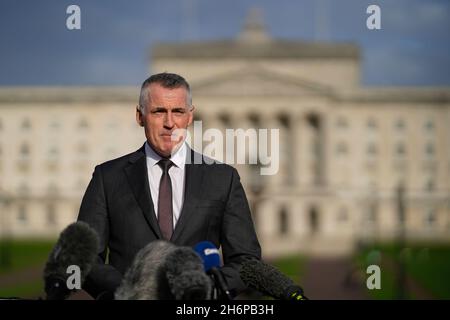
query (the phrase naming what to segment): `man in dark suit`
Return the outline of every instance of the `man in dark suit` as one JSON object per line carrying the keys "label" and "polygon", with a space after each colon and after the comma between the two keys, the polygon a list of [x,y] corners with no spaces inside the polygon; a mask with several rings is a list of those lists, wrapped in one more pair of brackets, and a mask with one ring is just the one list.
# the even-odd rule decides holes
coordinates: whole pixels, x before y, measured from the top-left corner
{"label": "man in dark suit", "polygon": [[131,264],[137,252],[152,240],[164,239],[183,246],[193,246],[202,241],[210,241],[222,249],[224,265],[221,269],[229,288],[236,294],[246,288],[239,276],[239,264],[247,257],[261,258],[261,250],[254,228],[247,200],[237,172],[233,167],[224,164],[205,162],[202,156],[189,148],[185,142],[185,134],[179,134],[192,123],[194,109],[189,85],[184,78],[176,74],[162,73],[151,76],[142,85],[139,103],[136,109],[136,120],[144,129],[147,140],[143,147],[135,152],[97,166],[82,201],[78,220],[87,222],[98,232],[100,239],[100,250],[97,264],[87,278],[84,289],[95,297],[106,292],[112,293],[119,285],[123,275]]}

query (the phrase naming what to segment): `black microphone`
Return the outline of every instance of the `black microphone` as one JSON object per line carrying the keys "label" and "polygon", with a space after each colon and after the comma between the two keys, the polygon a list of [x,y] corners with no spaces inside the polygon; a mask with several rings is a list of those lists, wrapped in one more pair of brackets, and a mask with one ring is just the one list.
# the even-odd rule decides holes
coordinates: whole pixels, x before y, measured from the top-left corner
{"label": "black microphone", "polygon": [[169,242],[161,240],[157,240],[151,242],[138,252],[132,264],[125,274],[121,284],[115,292],[115,300],[202,300],[209,299],[211,292],[211,281],[203,271],[203,266],[200,258],[191,248],[185,247],[178,247]]}
{"label": "black microphone", "polygon": [[203,265],[201,259],[196,252],[189,247],[178,247],[168,255],[166,262],[166,276],[172,293],[176,300],[202,300],[209,299],[211,294],[211,280],[204,274]]}
{"label": "black microphone", "polygon": [[70,271],[69,266],[75,266],[79,267],[80,273],[80,284],[82,285],[86,277],[91,270],[94,264],[98,253],[99,241],[96,231],[84,222],[75,222],[66,227],[61,233],[59,238],[55,246],[51,252],[45,267],[43,276],[44,278],[46,297],[47,300],[65,300],[73,290],[67,287],[67,281],[70,275]]}
{"label": "black microphone", "polygon": [[296,301],[301,300],[308,300],[304,294],[302,288],[294,283],[291,279],[284,275],[276,268],[259,260],[253,259],[248,259],[242,263],[240,271],[240,276],[244,283],[248,286],[274,298],[282,300],[292,300]]}
{"label": "black microphone", "polygon": [[195,252],[200,256],[203,262],[204,271],[208,274],[212,276],[215,284],[217,284],[221,292],[222,299],[228,300],[232,300],[232,296],[228,288],[225,280],[222,273],[219,269],[221,264],[220,259],[220,255],[219,251],[213,243],[209,241],[202,241],[194,247]]}

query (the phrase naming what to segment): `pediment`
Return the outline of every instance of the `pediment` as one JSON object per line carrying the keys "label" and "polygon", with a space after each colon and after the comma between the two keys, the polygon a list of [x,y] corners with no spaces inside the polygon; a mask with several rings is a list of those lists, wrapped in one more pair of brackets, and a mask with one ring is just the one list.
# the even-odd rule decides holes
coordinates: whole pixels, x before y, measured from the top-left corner
{"label": "pediment", "polygon": [[240,70],[225,74],[218,75],[214,77],[194,83],[192,85],[195,95],[250,96],[254,96],[267,95],[274,96],[278,95],[283,96],[293,96],[318,95],[322,96],[331,94],[331,89],[325,86],[308,81],[300,78],[289,76],[258,68],[246,68]]}

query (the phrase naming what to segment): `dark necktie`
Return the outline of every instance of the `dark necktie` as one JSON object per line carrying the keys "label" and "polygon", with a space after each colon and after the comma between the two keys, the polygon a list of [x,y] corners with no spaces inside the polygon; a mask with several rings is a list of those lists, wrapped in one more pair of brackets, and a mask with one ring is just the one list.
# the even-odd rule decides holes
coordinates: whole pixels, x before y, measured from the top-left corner
{"label": "dark necktie", "polygon": [[158,164],[163,171],[160,182],[159,190],[158,203],[158,221],[160,229],[165,240],[170,240],[173,230],[173,219],[172,196],[172,188],[170,176],[168,172],[170,168],[173,164],[169,159],[163,159],[158,162]]}

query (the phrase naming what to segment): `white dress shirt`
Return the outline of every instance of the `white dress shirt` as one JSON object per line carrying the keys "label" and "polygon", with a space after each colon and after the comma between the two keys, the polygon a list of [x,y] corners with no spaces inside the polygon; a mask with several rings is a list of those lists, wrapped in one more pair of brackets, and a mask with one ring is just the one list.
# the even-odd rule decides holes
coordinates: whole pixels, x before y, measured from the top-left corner
{"label": "white dress shirt", "polygon": [[[173,218],[173,227],[174,230],[180,215],[184,200],[185,165],[187,148],[184,142],[181,147],[177,151],[170,159],[174,164],[169,170],[169,175],[171,180],[172,190]],[[149,146],[148,142],[146,142],[145,147],[146,161],[148,172],[148,177],[151,195],[156,216],[158,219],[158,207],[159,185],[162,174],[162,170],[158,163],[162,158]]]}

